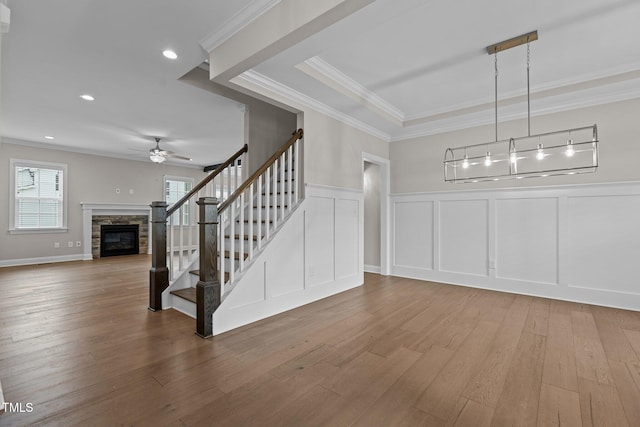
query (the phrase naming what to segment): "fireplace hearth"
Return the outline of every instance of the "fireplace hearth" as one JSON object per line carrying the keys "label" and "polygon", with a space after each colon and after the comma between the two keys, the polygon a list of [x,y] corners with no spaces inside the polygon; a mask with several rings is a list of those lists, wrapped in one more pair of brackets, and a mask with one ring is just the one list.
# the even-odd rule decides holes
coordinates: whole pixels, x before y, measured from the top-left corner
{"label": "fireplace hearth", "polygon": [[100,257],[137,254],[139,253],[139,224],[104,224],[100,226]]}

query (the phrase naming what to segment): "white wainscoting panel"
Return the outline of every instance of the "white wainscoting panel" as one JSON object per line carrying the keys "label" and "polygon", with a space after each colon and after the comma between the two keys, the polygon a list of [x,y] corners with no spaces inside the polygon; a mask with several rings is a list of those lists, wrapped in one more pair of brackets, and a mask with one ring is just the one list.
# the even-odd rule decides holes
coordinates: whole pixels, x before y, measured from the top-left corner
{"label": "white wainscoting panel", "polygon": [[359,211],[360,207],[358,200],[348,199],[336,199],[335,212],[335,279],[338,280],[356,276],[358,275],[358,260],[361,255],[359,249],[359,237],[361,236],[359,223],[360,215]]}
{"label": "white wainscoting panel", "polygon": [[568,268],[570,273],[568,279],[570,287],[598,289],[609,289],[625,293],[640,294],[640,195],[635,196],[573,197],[568,198]]}
{"label": "white wainscoting panel", "polygon": [[453,272],[484,276],[488,275],[488,200],[450,200],[440,202],[440,219],[439,223],[440,243],[439,250],[441,271]]}
{"label": "white wainscoting panel", "polygon": [[213,334],[218,334],[335,294],[362,285],[364,281],[363,232],[362,210],[363,204],[363,195],[361,191],[306,185],[306,197],[273,237],[263,251],[245,271],[233,289],[213,315]]}
{"label": "white wainscoting panel", "polygon": [[394,205],[394,216],[396,220],[394,224],[394,234],[395,238],[393,246],[393,254],[394,264],[398,266],[404,266],[429,270],[433,269],[433,247],[430,245],[419,244],[422,242],[429,242],[433,240],[434,206],[433,202],[428,202],[421,201],[417,202],[399,202]]}
{"label": "white wainscoting panel", "polygon": [[310,197],[305,201],[309,207],[307,211],[307,228],[305,248],[308,261],[306,264],[308,281],[307,286],[314,286],[333,281],[335,277],[334,249],[335,245],[334,239],[335,221],[335,199],[332,197]]}
{"label": "white wainscoting panel", "polygon": [[530,198],[526,199],[497,199],[496,204],[496,257],[496,277],[516,280],[554,284],[558,284],[558,200],[554,198]]}
{"label": "white wainscoting panel", "polygon": [[[629,309],[640,311],[640,182],[597,184],[488,190],[460,191],[460,186],[449,192],[397,194],[391,196],[393,259],[391,274],[412,278]],[[433,254],[433,268],[427,268],[423,257],[410,254]],[[433,206],[433,216],[425,215],[429,205]],[[433,229],[432,235],[425,233],[424,229]]]}

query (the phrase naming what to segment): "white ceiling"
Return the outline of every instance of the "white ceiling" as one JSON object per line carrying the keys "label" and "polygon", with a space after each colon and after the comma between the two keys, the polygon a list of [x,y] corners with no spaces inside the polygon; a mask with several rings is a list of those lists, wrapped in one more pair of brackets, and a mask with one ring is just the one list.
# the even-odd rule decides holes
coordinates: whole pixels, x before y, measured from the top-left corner
{"label": "white ceiling", "polygon": [[[378,0],[246,72],[240,80],[255,80],[390,141],[493,122],[494,63],[484,47],[537,29],[540,40],[531,43],[532,115],[640,96],[640,24],[640,0],[492,0]],[[153,136],[164,138],[161,147],[195,159],[193,164],[204,165],[224,160],[242,144],[242,111],[238,103],[177,80],[208,57],[200,43],[228,28],[229,23],[257,4],[276,4],[274,0],[192,0],[185,2],[162,0],[135,0],[87,1],[7,0],[11,13],[10,32],[2,35],[2,136],[43,145],[58,145],[69,149],[145,160]],[[500,120],[526,116],[526,47],[522,46],[498,54],[499,78]],[[179,60],[170,62],[160,54],[168,46],[178,52]],[[97,98],[89,104],[78,97],[89,92]],[[45,135],[56,136],[54,141],[44,140]]]}
{"label": "white ceiling", "polygon": [[[256,67],[246,78],[265,77],[326,105],[379,131],[390,141],[494,121],[494,57],[487,54],[486,46],[535,30],[540,39],[531,43],[531,66],[532,114],[552,111],[640,96],[640,24],[640,0],[496,0],[488,1],[466,0],[378,0],[367,7]],[[526,49],[524,45],[498,54],[499,81],[498,85],[499,99],[520,96],[521,101],[526,100]],[[526,104],[521,102],[499,110],[500,120],[526,116]]]}
{"label": "white ceiling", "polygon": [[[195,165],[205,165],[223,161],[243,144],[243,114],[238,103],[178,81],[181,76],[205,60],[207,53],[200,46],[200,41],[248,5],[252,0],[190,0],[186,2],[171,0],[103,0],[86,1],[14,0],[7,3],[12,12],[9,33],[2,34],[2,136],[9,138],[62,147],[67,149],[147,160],[154,136],[162,137],[161,147],[192,158]],[[172,62],[162,56],[162,51],[168,48],[175,50],[180,57]],[[89,103],[78,98],[83,93],[91,93],[96,100]],[[55,136],[55,141],[44,140],[45,135]]]}

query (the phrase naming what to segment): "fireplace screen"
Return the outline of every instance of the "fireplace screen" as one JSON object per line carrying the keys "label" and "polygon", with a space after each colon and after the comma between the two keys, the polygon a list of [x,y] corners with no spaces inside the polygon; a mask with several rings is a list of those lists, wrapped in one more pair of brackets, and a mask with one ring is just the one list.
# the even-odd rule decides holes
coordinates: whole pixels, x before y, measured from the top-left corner
{"label": "fireplace screen", "polygon": [[100,256],[104,257],[122,255],[139,254],[139,225],[135,224],[128,225],[101,225]]}

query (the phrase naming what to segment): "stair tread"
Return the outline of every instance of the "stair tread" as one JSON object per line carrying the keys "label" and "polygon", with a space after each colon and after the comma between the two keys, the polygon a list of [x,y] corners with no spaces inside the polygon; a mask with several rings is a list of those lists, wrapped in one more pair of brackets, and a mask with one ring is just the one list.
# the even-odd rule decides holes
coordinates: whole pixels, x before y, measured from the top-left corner
{"label": "stair tread", "polygon": [[193,303],[196,303],[196,289],[192,287],[188,288],[186,288],[172,291],[170,292],[171,294],[179,297],[189,301]]}

